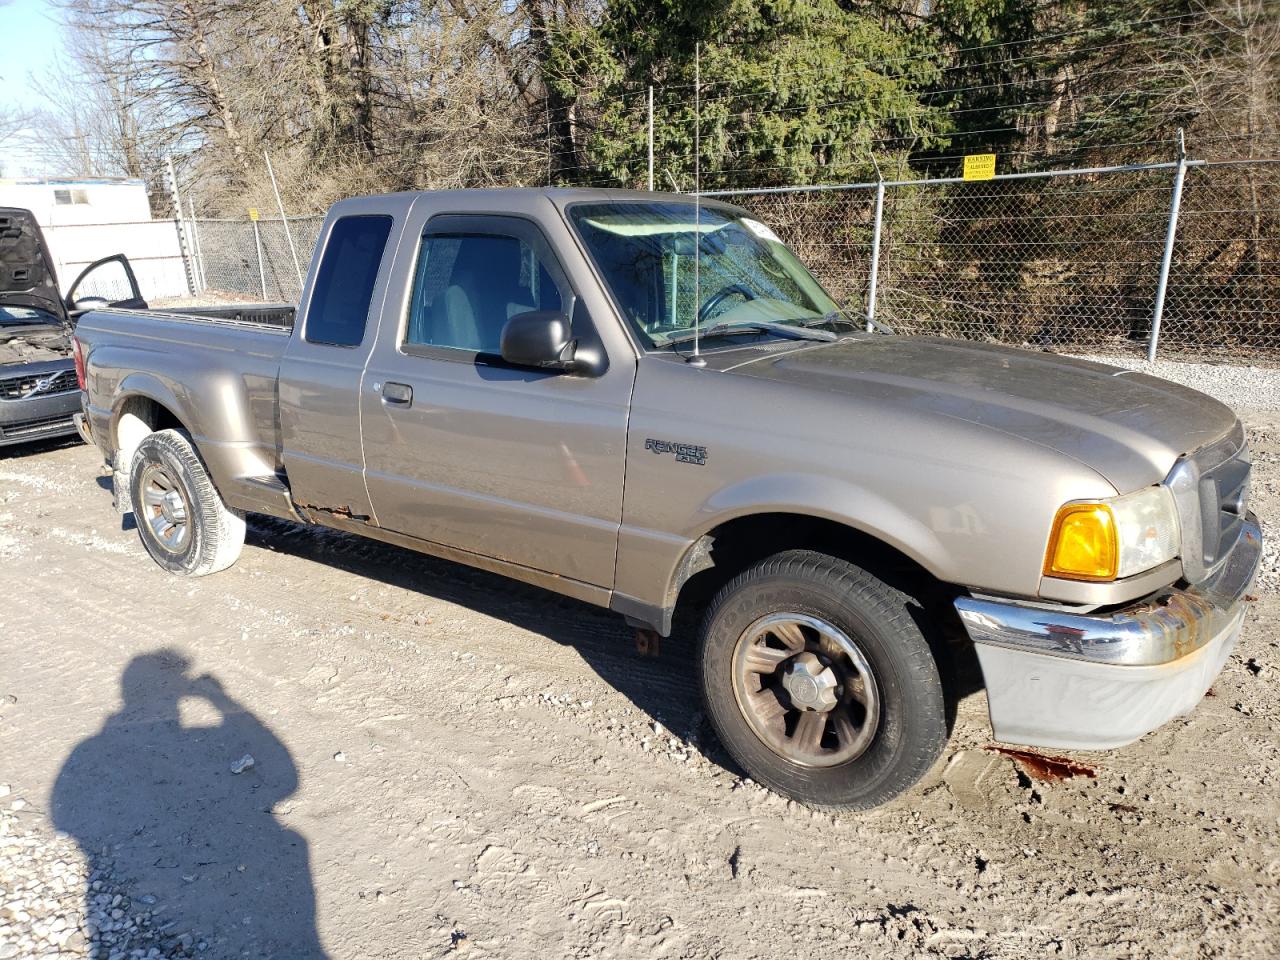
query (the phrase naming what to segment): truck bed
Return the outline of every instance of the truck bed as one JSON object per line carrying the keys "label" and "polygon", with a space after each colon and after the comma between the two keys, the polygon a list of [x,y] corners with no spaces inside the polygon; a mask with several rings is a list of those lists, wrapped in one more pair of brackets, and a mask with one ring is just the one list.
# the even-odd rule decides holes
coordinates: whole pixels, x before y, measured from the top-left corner
{"label": "truck bed", "polygon": [[172,315],[201,320],[207,320],[245,325],[274,327],[287,331],[292,328],[296,316],[297,306],[290,303],[272,303],[268,304],[236,304],[158,309],[140,312]]}

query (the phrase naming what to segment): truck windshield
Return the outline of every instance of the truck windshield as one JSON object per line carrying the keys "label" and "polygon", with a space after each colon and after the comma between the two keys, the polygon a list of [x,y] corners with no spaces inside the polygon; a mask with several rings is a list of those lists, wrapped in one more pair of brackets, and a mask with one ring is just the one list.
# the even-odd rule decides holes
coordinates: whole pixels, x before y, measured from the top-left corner
{"label": "truck windshield", "polygon": [[569,217],[622,312],[646,344],[654,348],[689,340],[695,323],[714,336],[778,333],[779,325],[795,328],[853,326],[804,266],[766,225],[723,207],[703,205],[700,212],[689,201],[618,201],[577,204],[569,208]]}

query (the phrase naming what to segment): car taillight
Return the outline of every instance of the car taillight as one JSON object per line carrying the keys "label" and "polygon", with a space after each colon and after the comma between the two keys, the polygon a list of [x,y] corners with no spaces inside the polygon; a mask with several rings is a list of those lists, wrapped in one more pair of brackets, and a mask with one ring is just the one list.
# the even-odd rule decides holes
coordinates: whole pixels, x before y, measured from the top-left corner
{"label": "car taillight", "polygon": [[78,338],[73,337],[72,341],[75,371],[79,388],[81,390],[86,390],[86,376],[84,358],[81,344]]}

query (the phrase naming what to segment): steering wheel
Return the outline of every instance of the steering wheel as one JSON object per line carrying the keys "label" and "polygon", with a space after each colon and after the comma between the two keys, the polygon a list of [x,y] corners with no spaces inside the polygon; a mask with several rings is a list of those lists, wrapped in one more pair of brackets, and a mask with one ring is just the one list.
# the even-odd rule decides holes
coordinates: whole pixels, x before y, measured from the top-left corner
{"label": "steering wheel", "polygon": [[737,295],[748,301],[756,299],[754,292],[740,283],[733,283],[723,287],[704,302],[697,312],[697,322],[700,324],[704,322],[714,309],[730,296]]}

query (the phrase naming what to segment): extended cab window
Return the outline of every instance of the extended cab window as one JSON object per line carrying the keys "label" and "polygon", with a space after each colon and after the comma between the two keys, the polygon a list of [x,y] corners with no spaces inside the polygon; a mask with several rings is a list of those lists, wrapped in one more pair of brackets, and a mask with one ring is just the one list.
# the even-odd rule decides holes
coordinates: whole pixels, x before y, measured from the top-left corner
{"label": "extended cab window", "polygon": [[510,235],[432,233],[429,226],[421,244],[405,338],[406,345],[446,347],[480,353],[499,354],[501,331],[511,317],[534,310],[562,310],[562,296],[539,253],[523,239]]}
{"label": "extended cab window", "polygon": [[306,321],[305,338],[308,342],[350,347],[362,343],[369,313],[372,294],[392,224],[391,216],[344,216],[334,224],[319,265]]}

